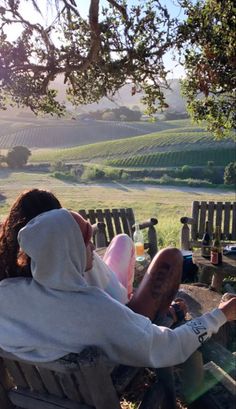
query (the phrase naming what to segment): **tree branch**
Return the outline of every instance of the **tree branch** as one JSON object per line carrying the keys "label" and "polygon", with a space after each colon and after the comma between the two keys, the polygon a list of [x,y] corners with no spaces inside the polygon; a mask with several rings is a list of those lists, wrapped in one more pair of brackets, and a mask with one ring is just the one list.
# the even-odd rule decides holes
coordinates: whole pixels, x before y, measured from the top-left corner
{"label": "tree branch", "polygon": [[126,7],[123,6],[119,4],[114,0],[107,0],[109,4],[110,4],[119,11],[125,21],[128,21],[128,16],[127,12]]}

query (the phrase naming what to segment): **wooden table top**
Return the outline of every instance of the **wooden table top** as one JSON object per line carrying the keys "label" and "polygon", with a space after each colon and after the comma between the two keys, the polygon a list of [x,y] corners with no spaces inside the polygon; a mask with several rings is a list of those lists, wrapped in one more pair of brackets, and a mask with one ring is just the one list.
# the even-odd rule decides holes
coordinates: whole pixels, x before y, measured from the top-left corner
{"label": "wooden table top", "polygon": [[194,263],[200,267],[201,267],[213,270],[223,270],[226,274],[235,275],[236,275],[236,255],[223,255],[222,260],[222,264],[218,265],[214,265],[211,263],[209,258],[206,258],[202,257],[200,248],[199,250],[193,251],[192,257],[193,259],[193,263]]}

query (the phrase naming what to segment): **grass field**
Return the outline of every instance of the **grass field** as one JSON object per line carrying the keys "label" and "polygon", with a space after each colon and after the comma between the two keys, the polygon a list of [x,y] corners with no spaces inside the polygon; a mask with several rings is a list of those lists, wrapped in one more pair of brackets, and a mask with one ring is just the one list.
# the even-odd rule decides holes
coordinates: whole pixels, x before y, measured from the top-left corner
{"label": "grass field", "polygon": [[179,220],[181,216],[190,215],[191,203],[194,200],[210,200],[214,201],[221,200],[227,200],[231,201],[235,200],[235,192],[217,191],[213,189],[185,188],[157,187],[141,185],[124,185],[117,183],[112,183],[105,185],[81,185],[63,182],[55,179],[44,173],[40,173],[10,172],[6,170],[0,170],[0,192],[6,199],[0,202],[0,217],[2,221],[8,212],[11,205],[16,198],[18,194],[24,190],[37,187],[51,190],[60,200],[64,207],[76,210],[84,208],[102,208],[131,207],[135,210],[136,220],[143,221],[151,217],[158,217],[157,231],[159,239],[159,246],[174,245],[179,245],[179,234],[181,226]]}

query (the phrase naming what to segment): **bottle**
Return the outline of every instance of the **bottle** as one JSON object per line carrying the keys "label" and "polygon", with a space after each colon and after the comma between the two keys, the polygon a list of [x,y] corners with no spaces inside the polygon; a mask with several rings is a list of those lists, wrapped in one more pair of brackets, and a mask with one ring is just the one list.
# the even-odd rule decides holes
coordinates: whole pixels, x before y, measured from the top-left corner
{"label": "bottle", "polygon": [[211,258],[210,260],[213,265],[218,265],[222,263],[222,249],[220,237],[220,227],[216,225],[215,236],[211,249]]}
{"label": "bottle", "polygon": [[206,222],[205,230],[201,243],[201,253],[202,257],[209,258],[210,258],[211,248],[211,238],[209,232],[209,224],[207,220]]}
{"label": "bottle", "polygon": [[140,231],[139,224],[137,223],[135,223],[135,230],[133,235],[133,239],[135,247],[136,259],[138,261],[142,261],[145,259],[144,246],[144,240],[142,232]]}

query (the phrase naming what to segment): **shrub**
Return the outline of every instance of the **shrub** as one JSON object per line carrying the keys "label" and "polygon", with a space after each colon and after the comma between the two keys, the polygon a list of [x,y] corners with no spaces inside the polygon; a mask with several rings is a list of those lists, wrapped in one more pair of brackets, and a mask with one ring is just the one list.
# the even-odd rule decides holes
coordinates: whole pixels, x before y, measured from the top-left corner
{"label": "shrub", "polygon": [[186,180],[188,186],[195,187],[212,187],[212,183],[206,180],[196,179],[192,179],[190,178]]}
{"label": "shrub", "polygon": [[122,169],[118,169],[110,167],[106,167],[104,170],[105,174],[105,177],[108,179],[118,180],[121,179],[123,171]]}
{"label": "shrub", "polygon": [[72,176],[71,172],[65,172],[67,173],[57,171],[55,172],[53,172],[51,176],[56,178],[57,179],[65,181],[76,182],[77,180],[77,179],[73,174]]}
{"label": "shrub", "polygon": [[168,184],[173,181],[174,181],[174,179],[166,174],[164,174],[160,179],[160,183],[163,184]]}
{"label": "shrub", "polygon": [[50,170],[53,172],[64,172],[68,169],[67,168],[64,162],[62,161],[57,161],[53,163],[50,166]]}
{"label": "shrub", "polygon": [[190,166],[186,165],[184,165],[184,167],[183,165],[181,169],[182,173],[182,176],[185,178],[191,177],[192,175],[192,168]]}
{"label": "shrub", "polygon": [[207,166],[209,167],[213,167],[215,164],[215,162],[210,160],[208,161],[207,162]]}
{"label": "shrub", "polygon": [[92,180],[104,179],[105,175],[105,173],[103,169],[97,166],[91,166],[86,168],[83,174],[83,178],[85,179]]}

